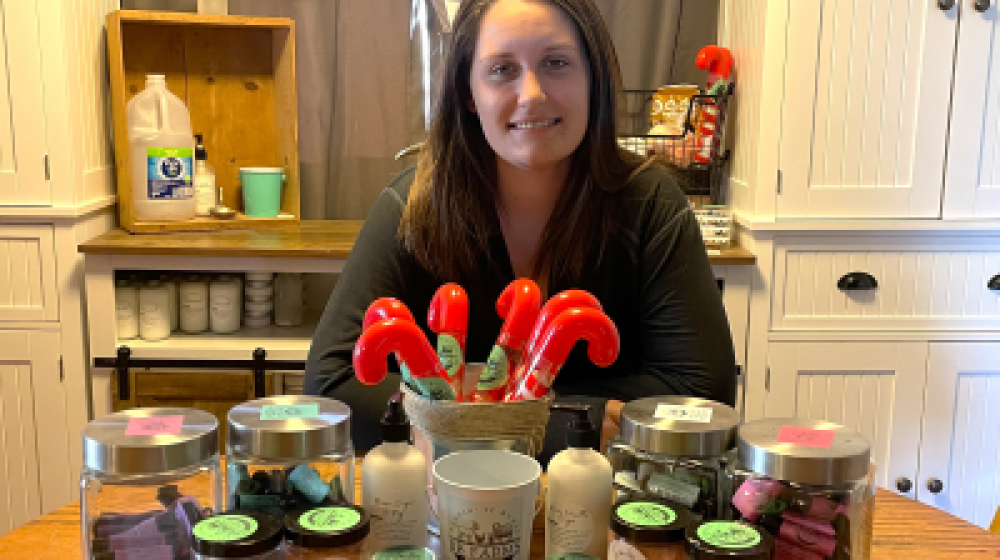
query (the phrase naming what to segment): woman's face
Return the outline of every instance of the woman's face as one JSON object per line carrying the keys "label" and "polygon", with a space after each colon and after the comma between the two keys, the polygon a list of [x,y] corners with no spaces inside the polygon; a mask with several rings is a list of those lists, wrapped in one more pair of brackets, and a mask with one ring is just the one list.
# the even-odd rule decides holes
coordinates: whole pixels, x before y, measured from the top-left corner
{"label": "woman's face", "polygon": [[473,100],[469,106],[477,113],[487,140],[500,159],[520,169],[533,170],[568,164],[570,156],[580,144],[588,126],[589,86],[589,66],[583,47],[572,22],[559,8],[543,2],[526,0],[498,0],[484,15],[471,67],[470,81]]}

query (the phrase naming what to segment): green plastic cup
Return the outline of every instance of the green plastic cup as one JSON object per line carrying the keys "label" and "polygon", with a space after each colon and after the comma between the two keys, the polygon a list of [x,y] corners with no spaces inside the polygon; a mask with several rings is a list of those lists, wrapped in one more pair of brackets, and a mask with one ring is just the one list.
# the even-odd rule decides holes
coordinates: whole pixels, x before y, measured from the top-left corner
{"label": "green plastic cup", "polygon": [[275,167],[244,167],[239,170],[240,181],[242,186],[244,214],[249,217],[275,217],[279,215],[281,208],[281,194],[282,184],[285,178],[284,169]]}

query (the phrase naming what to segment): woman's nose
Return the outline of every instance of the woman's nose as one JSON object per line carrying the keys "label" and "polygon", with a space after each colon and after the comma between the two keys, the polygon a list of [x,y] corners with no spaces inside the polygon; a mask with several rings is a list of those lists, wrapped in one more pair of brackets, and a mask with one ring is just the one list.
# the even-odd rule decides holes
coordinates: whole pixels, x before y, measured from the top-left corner
{"label": "woman's nose", "polygon": [[536,73],[532,71],[527,71],[522,74],[519,95],[519,104],[526,104],[539,101],[545,99],[545,92],[541,81]]}

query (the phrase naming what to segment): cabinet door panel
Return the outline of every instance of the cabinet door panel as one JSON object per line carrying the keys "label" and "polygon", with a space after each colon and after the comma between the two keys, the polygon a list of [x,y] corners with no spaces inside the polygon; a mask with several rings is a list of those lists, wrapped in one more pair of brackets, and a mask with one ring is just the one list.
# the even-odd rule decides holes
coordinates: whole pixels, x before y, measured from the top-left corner
{"label": "cabinet door panel", "polygon": [[58,300],[55,270],[53,231],[50,226],[0,226],[0,321],[58,321]]}
{"label": "cabinet door panel", "polygon": [[927,343],[898,343],[778,342],[769,344],[768,359],[770,374],[765,406],[765,417],[799,417],[836,422],[856,430],[872,442],[872,458],[876,465],[875,481],[878,486],[895,490],[893,480],[904,476],[914,481],[917,471],[920,411],[923,396],[924,374]]}
{"label": "cabinet door panel", "polygon": [[[931,343],[929,353],[925,410],[923,422],[919,482],[916,482],[918,499],[985,528],[989,526],[1000,500],[1000,369],[1000,343]],[[943,491],[934,495],[925,486],[931,477],[943,481]]]}
{"label": "cabinet door panel", "polygon": [[954,96],[948,144],[948,158],[944,195],[944,218],[1000,218],[1000,48],[997,44],[998,8],[995,2],[986,12],[980,13],[972,9],[970,5],[963,5],[955,65]]}
{"label": "cabinet door panel", "polygon": [[778,217],[937,217],[940,212],[941,177],[943,172],[957,8],[944,13],[932,2],[914,2],[910,0],[884,0],[867,2],[789,2],[787,54],[782,113],[779,164],[783,176],[777,207]]}

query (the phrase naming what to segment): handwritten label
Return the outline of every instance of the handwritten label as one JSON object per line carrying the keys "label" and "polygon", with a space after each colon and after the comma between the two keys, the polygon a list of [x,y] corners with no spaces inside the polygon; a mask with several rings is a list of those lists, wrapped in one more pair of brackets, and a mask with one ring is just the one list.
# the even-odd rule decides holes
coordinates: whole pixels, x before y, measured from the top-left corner
{"label": "handwritten label", "polygon": [[124,435],[144,436],[157,435],[175,435],[179,434],[183,425],[183,415],[173,415],[169,416],[134,417],[130,419]]}
{"label": "handwritten label", "polygon": [[680,405],[658,404],[654,414],[654,418],[678,421],[683,421],[703,423],[710,423],[712,415],[712,409],[705,407],[693,407]]}
{"label": "handwritten label", "polygon": [[778,443],[786,443],[799,445],[823,449],[829,449],[833,442],[835,433],[831,430],[820,430],[804,428],[798,426],[788,425],[783,425],[775,441]]}
{"label": "handwritten label", "polygon": [[319,415],[319,403],[313,403],[308,404],[270,405],[264,405],[261,409],[260,420],[279,420],[309,418],[317,418]]}

